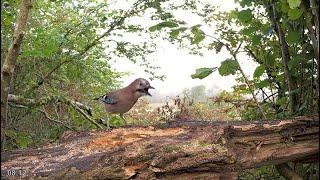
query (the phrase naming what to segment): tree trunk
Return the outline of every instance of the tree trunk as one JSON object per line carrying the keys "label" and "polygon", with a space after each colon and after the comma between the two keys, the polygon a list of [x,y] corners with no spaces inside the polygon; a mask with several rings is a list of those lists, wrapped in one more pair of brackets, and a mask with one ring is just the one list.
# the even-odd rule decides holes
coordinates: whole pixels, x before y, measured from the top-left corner
{"label": "tree trunk", "polygon": [[239,170],[258,167],[271,164],[276,165],[291,161],[299,162],[306,161],[317,161],[319,154],[319,122],[318,117],[301,117],[293,119],[261,121],[257,122],[241,121],[208,122],[200,121],[173,121],[153,127],[131,127],[109,130],[94,130],[77,133],[66,133],[61,137],[59,145],[45,147],[38,149],[21,150],[3,153],[1,158],[1,174],[8,179],[13,179],[19,176],[26,178],[73,179],[192,179],[235,179]]}
{"label": "tree trunk", "polygon": [[7,122],[8,97],[9,92],[12,78],[17,58],[19,55],[21,43],[25,32],[29,11],[32,5],[31,0],[23,0],[21,3],[20,14],[18,19],[17,26],[14,32],[13,37],[13,41],[9,49],[1,69],[1,150],[3,150],[4,143],[5,139],[5,131],[8,123]]}
{"label": "tree trunk", "polygon": [[296,85],[289,70],[289,68],[288,64],[291,58],[290,59],[289,47],[286,41],[285,40],[285,35],[282,29],[280,21],[278,12],[275,3],[273,3],[272,6],[273,15],[272,16],[272,21],[275,23],[278,37],[280,46],[281,48],[281,54],[282,62],[284,73],[286,80],[287,86],[289,91],[290,109],[290,110],[292,114],[296,112],[298,103],[297,102],[297,98],[296,93],[294,93],[295,88],[296,90]]}

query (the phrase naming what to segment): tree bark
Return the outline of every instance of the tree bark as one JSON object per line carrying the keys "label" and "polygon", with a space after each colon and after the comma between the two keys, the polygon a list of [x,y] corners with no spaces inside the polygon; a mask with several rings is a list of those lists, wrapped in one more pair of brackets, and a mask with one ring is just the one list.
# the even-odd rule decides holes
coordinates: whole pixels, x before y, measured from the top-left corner
{"label": "tree bark", "polygon": [[15,65],[17,58],[19,55],[21,43],[24,36],[28,17],[32,4],[31,0],[22,0],[21,5],[19,17],[17,22],[17,26],[14,32],[13,37],[13,41],[9,49],[1,69],[1,150],[3,149],[5,138],[5,132],[7,125],[7,118],[8,100],[8,96],[9,92]]}
{"label": "tree bark", "polygon": [[110,130],[94,130],[77,133],[66,133],[61,137],[59,145],[45,147],[38,149],[28,149],[2,153],[1,162],[1,173],[3,178],[13,179],[19,176],[23,178],[70,179],[197,179],[235,179],[239,170],[258,167],[271,164],[276,165],[291,161],[297,162],[312,159],[316,161],[319,156],[319,122],[318,117],[301,117],[296,119],[260,121],[253,122],[243,121],[206,122],[202,121],[173,121],[153,127],[129,127]]}
{"label": "tree bark", "polygon": [[290,72],[288,64],[291,58],[290,59],[289,47],[286,41],[285,40],[285,35],[282,29],[277,8],[275,3],[273,3],[272,6],[272,20],[275,24],[281,50],[281,54],[282,62],[284,73],[286,80],[287,85],[289,92],[290,108],[291,114],[295,113],[296,112],[298,103],[297,102],[297,97],[296,93],[294,93],[295,88],[296,90],[296,85],[294,81]]}

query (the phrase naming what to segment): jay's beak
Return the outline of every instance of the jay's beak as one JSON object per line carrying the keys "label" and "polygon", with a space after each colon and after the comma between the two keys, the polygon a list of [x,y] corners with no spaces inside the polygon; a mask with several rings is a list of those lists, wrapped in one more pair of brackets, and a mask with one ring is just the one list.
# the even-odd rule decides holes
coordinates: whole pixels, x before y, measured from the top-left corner
{"label": "jay's beak", "polygon": [[150,96],[153,96],[147,91],[150,89],[155,89],[155,88],[151,86],[149,86],[148,90],[147,88],[145,93]]}

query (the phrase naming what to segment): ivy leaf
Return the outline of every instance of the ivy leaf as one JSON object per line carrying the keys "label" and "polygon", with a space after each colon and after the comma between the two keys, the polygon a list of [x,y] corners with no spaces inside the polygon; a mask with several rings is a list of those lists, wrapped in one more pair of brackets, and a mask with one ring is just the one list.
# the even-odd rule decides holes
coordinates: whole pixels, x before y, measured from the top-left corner
{"label": "ivy leaf", "polygon": [[303,13],[303,10],[299,9],[289,9],[288,11],[288,15],[290,20],[296,20],[300,18]]}
{"label": "ivy leaf", "polygon": [[230,59],[228,59],[222,62],[220,67],[218,68],[219,74],[223,76],[227,76],[231,74],[234,75],[238,69],[239,65],[238,65],[237,61]]}
{"label": "ivy leaf", "polygon": [[239,12],[238,12],[237,16],[239,20],[239,21],[244,23],[250,21],[252,19],[252,15],[251,10],[247,9],[248,10],[243,10]]}
{"label": "ivy leaf", "polygon": [[256,78],[258,78],[264,73],[265,69],[265,66],[263,65],[261,65],[259,66],[255,69],[253,76]]}
{"label": "ivy leaf", "polygon": [[191,42],[191,44],[198,44],[205,38],[204,33],[200,28],[199,30],[199,25],[195,25],[197,26],[193,26],[191,29],[191,31],[194,35],[194,38]]}
{"label": "ivy leaf", "polygon": [[287,38],[285,39],[287,39],[287,43],[290,44],[300,43],[299,42],[300,38],[300,33],[297,31],[290,31],[288,34]]}
{"label": "ivy leaf", "polygon": [[301,3],[301,0],[288,0],[288,3],[291,9],[293,9],[299,7]]}
{"label": "ivy leaf", "polygon": [[218,68],[215,67],[213,68],[202,68],[196,69],[196,73],[191,75],[192,80],[193,79],[197,78],[202,79],[208,76]]}
{"label": "ivy leaf", "polygon": [[163,28],[167,27],[169,28],[178,27],[178,24],[174,22],[170,21],[165,21],[167,22],[162,22],[156,25],[150,27],[149,30],[149,31],[153,32],[157,30],[161,30]]}

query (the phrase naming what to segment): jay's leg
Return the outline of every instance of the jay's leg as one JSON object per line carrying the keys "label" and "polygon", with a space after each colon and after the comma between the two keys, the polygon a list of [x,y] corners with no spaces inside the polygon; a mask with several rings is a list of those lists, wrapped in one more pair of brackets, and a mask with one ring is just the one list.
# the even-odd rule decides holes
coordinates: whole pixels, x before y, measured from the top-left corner
{"label": "jay's leg", "polygon": [[125,125],[127,125],[127,121],[126,120],[123,116],[123,114],[120,114],[120,117],[125,121]]}
{"label": "jay's leg", "polygon": [[109,121],[111,117],[110,113],[106,112],[106,123],[107,129],[110,129],[110,126]]}

